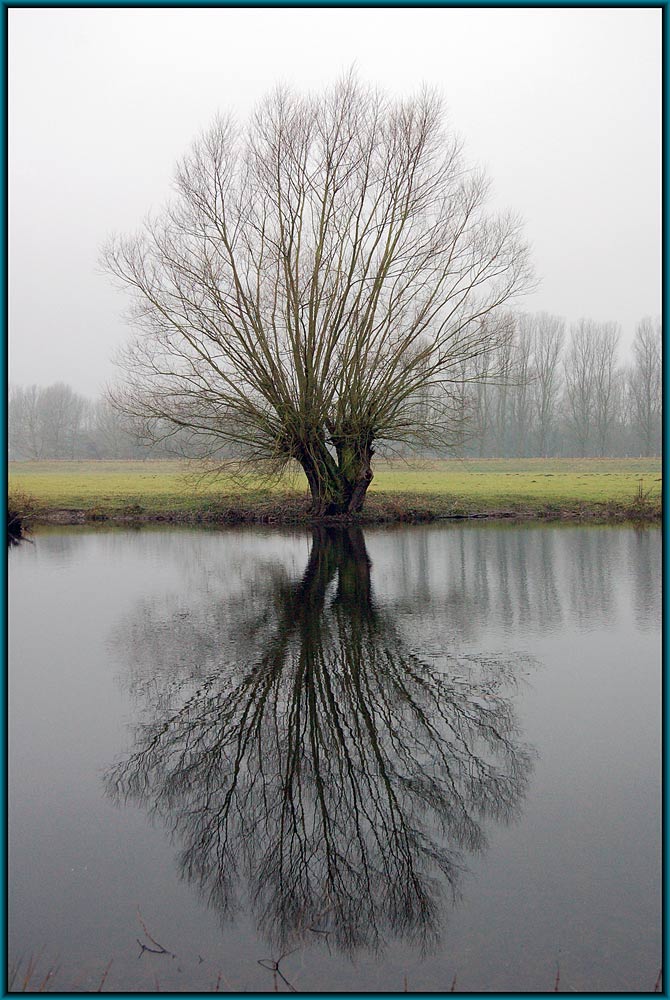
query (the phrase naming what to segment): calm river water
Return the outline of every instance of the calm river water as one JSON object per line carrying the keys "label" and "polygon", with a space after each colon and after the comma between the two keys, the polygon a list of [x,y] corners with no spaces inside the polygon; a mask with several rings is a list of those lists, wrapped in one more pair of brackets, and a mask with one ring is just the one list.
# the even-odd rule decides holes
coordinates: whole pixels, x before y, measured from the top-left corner
{"label": "calm river water", "polygon": [[660,968],[660,532],[657,528],[463,525],[340,531],[43,529],[10,553],[9,957],[20,989],[32,956],[34,987],[54,967],[53,988],[89,991],[220,991],[539,991],[610,991],[652,991]]}

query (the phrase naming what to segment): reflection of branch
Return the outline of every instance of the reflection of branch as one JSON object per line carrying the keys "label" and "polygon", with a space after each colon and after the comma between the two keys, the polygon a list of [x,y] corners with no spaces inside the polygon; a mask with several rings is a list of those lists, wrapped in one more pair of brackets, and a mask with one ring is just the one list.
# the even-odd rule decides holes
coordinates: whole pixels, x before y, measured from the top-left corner
{"label": "reflection of branch", "polygon": [[[461,850],[480,851],[486,846],[482,817],[508,821],[517,814],[531,765],[531,752],[519,743],[513,711],[502,691],[513,675],[510,665],[496,660],[446,653],[440,672],[427,664],[406,643],[390,616],[375,603],[362,531],[316,529],[306,571],[299,583],[273,579],[259,613],[259,591],[254,592],[256,610],[243,628],[249,650],[246,659],[181,684],[191,693],[171,706],[158,693],[150,720],[138,729],[136,750],[107,774],[110,795],[142,803],[167,823],[181,844],[180,868],[224,918],[237,908],[235,890],[241,869],[249,874],[249,893],[259,926],[283,957],[292,943],[318,939],[345,950],[381,947],[390,935],[417,941],[423,946],[438,937],[438,921],[446,888],[456,898],[462,865]],[[182,662],[202,662],[192,633]],[[215,640],[224,648],[226,634]]]}
{"label": "reflection of branch", "polygon": [[262,959],[258,960],[258,964],[268,970],[273,972],[273,976],[275,988],[274,992],[277,992],[276,976],[279,975],[282,980],[291,992],[297,992],[293,985],[287,979],[280,968],[280,963],[290,955],[294,953],[297,949],[282,954],[278,960],[266,959]]}
{"label": "reflection of branch", "polygon": [[103,987],[107,977],[113,961],[114,959],[110,960],[103,973],[100,983],[98,987],[97,992],[102,992]]}
{"label": "reflection of branch", "polygon": [[152,948],[142,943],[139,938],[136,939],[141,949],[140,953],[138,956],[139,959],[146,951],[153,954],[168,954],[174,959],[176,956],[161,945],[154,939],[148,931],[142,917],[138,906],[137,917],[147,939],[157,947]]}

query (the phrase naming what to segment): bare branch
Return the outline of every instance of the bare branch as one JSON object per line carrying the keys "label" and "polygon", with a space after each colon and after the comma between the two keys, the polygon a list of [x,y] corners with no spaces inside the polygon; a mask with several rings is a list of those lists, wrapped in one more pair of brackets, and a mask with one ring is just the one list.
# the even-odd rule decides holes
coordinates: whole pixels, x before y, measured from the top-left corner
{"label": "bare branch", "polygon": [[[166,422],[188,430],[202,442],[202,454],[217,455],[231,441],[249,461],[280,468],[296,460],[307,474],[316,513],[358,510],[372,476],[374,443],[458,437],[449,390],[465,363],[495,355],[509,334],[503,310],[512,297],[531,287],[529,253],[516,216],[491,217],[486,211],[487,183],[482,174],[464,167],[459,140],[446,128],[439,99],[430,91],[396,102],[348,76],[320,96],[304,97],[279,87],[259,105],[244,129],[221,117],[194,144],[177,168],[175,200],[134,237],[112,239],[103,254],[105,266],[133,294],[136,337],[123,356],[124,381],[113,397],[118,407],[164,432]],[[486,366],[473,367],[471,379]]]}

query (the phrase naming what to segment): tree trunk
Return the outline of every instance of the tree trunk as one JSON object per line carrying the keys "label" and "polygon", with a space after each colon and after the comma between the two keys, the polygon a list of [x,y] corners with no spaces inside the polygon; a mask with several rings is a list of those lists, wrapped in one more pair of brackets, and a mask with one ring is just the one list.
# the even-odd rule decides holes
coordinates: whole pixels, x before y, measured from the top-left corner
{"label": "tree trunk", "polygon": [[312,501],[311,513],[314,518],[357,514],[362,508],[367,490],[373,478],[371,460],[375,450],[368,444],[352,446],[336,446],[337,461],[323,443],[316,446],[312,441],[308,450],[304,450],[298,459],[308,480]]}

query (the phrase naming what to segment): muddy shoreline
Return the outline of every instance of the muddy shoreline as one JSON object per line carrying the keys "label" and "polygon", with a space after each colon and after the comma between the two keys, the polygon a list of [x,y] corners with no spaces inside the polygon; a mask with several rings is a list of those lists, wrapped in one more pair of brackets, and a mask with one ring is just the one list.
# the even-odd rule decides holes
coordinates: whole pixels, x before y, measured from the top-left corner
{"label": "muddy shoreline", "polygon": [[236,507],[197,511],[148,511],[133,509],[122,511],[106,511],[76,508],[57,508],[34,512],[26,518],[27,525],[88,525],[101,524],[118,525],[169,524],[246,525],[255,524],[285,526],[320,524],[357,524],[363,526],[387,524],[421,524],[454,521],[493,521],[544,522],[548,521],[611,524],[627,522],[659,523],[662,516],[660,508],[639,509],[633,506],[580,504],[574,507],[537,509],[514,509],[465,512],[461,511],[447,512],[416,507],[394,510],[368,510],[356,515],[345,515],[316,518],[312,517],[307,506],[297,504],[292,508],[284,504],[273,509]]}

